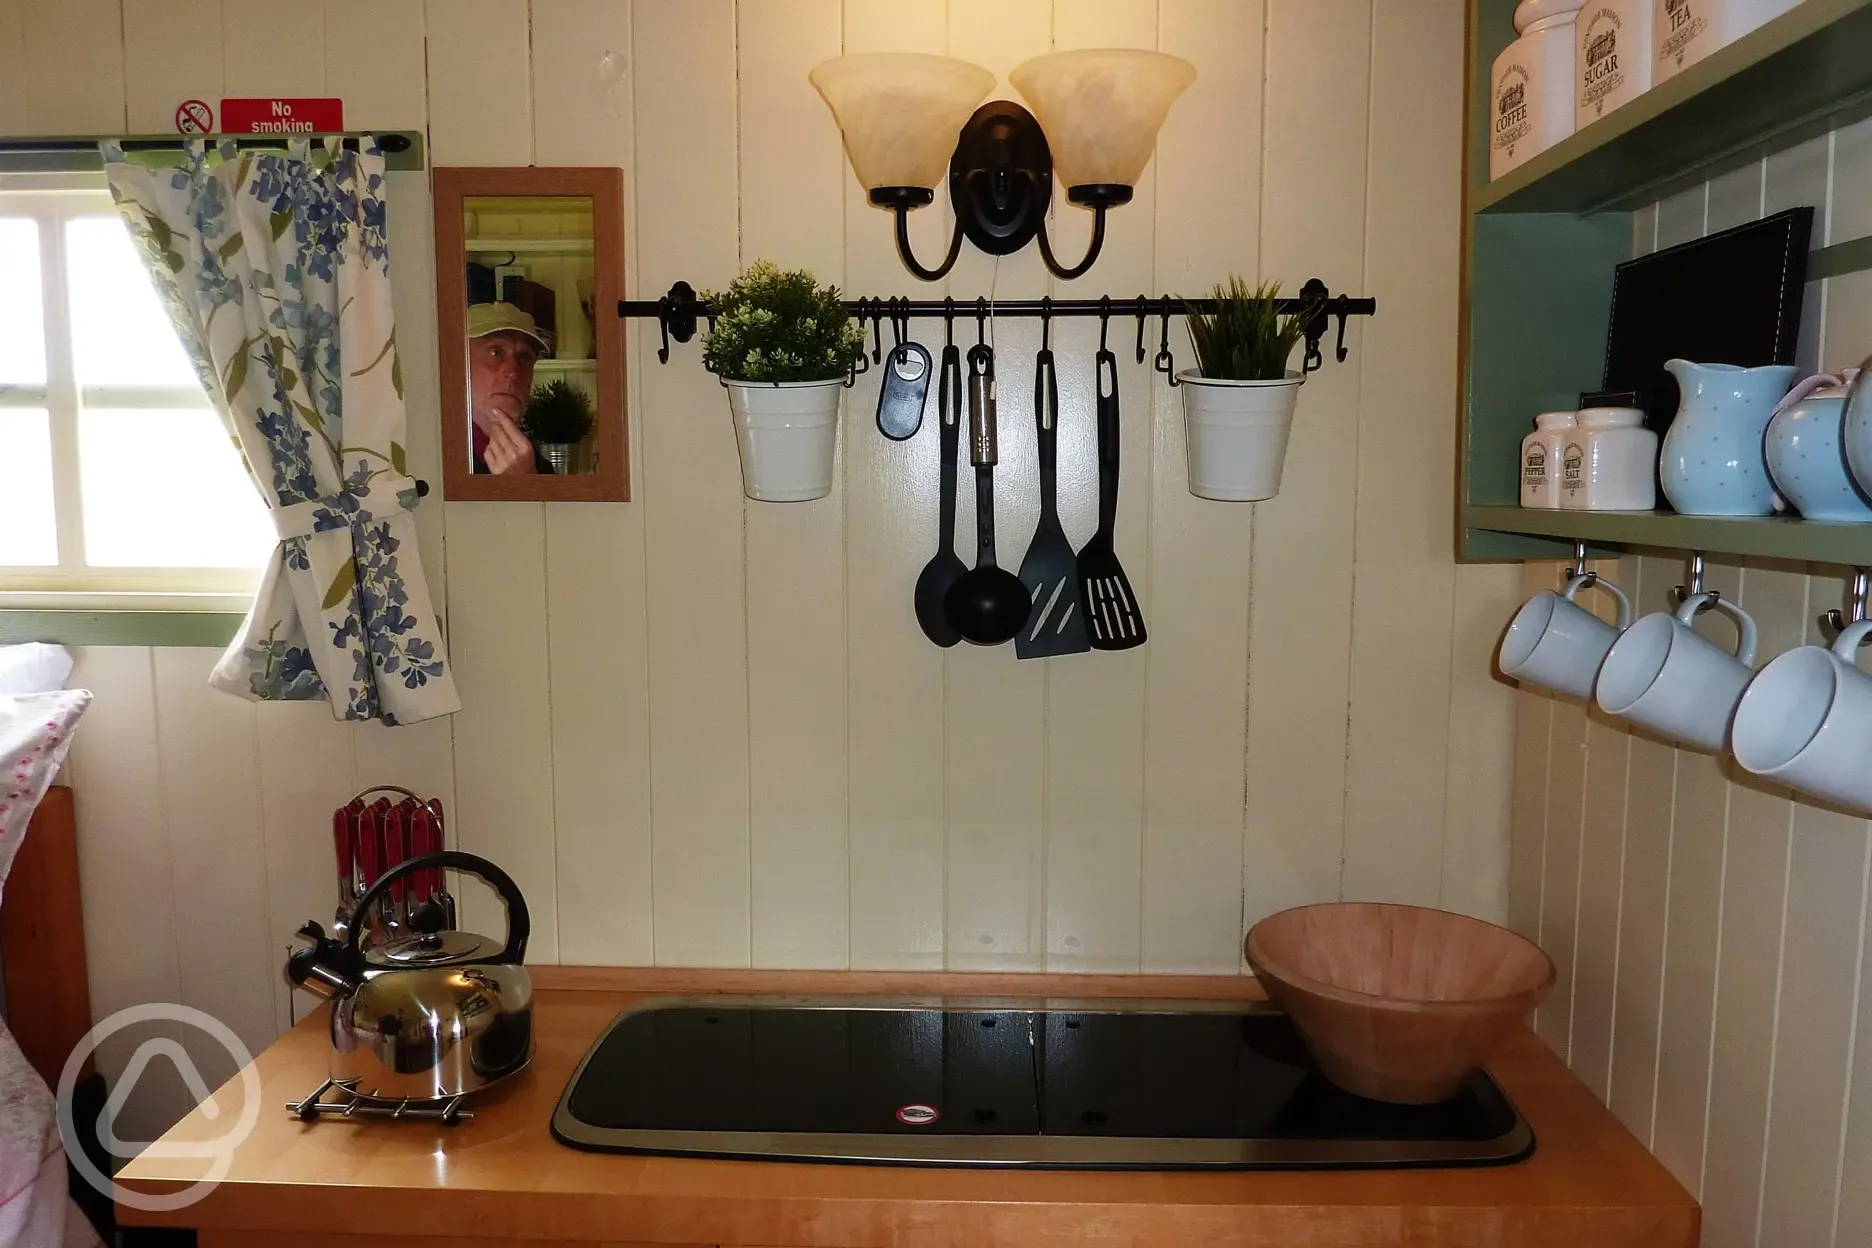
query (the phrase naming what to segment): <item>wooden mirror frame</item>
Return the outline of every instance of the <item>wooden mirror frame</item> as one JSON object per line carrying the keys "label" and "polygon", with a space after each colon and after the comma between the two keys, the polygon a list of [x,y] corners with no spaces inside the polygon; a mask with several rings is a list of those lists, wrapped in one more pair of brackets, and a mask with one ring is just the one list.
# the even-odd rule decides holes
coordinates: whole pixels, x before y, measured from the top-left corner
{"label": "wooden mirror frame", "polygon": [[[449,501],[629,501],[630,495],[624,331],[616,310],[624,289],[623,176],[621,169],[601,167],[435,167],[432,172],[444,492]],[[465,199],[486,196],[587,196],[592,202],[594,239],[593,330],[596,355],[596,419],[598,472],[561,476],[498,476],[471,472],[467,401]]]}

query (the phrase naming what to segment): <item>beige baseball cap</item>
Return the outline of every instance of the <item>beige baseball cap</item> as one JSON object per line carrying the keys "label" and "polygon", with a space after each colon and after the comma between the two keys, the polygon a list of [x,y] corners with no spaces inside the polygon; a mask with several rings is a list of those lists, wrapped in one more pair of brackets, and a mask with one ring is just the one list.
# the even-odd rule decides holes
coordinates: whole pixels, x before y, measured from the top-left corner
{"label": "beige baseball cap", "polygon": [[545,350],[551,350],[551,334],[539,328],[531,315],[515,305],[503,301],[471,305],[467,311],[467,337],[472,340],[499,332],[516,332],[532,338]]}

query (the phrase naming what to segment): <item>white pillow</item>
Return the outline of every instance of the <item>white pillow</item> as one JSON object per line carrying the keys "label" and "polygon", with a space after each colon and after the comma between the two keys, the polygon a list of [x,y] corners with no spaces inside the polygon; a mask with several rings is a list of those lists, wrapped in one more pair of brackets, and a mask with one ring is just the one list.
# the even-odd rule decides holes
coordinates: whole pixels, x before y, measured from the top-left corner
{"label": "white pillow", "polygon": [[48,692],[63,689],[73,667],[72,655],[62,645],[34,642],[0,647],[0,694],[18,694]]}
{"label": "white pillow", "polygon": [[92,698],[90,691],[76,690],[0,696],[0,887],[5,880],[34,810],[52,781],[69,748],[73,728]]}

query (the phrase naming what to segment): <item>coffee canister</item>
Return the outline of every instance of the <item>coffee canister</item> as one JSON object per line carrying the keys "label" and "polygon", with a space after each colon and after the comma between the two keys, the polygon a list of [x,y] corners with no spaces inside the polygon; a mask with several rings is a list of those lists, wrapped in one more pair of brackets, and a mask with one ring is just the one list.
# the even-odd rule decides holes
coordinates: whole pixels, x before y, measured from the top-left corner
{"label": "coffee canister", "polygon": [[1497,57],[1492,70],[1490,165],[1490,177],[1497,179],[1574,132],[1574,25],[1577,11],[1564,11],[1535,21]]}

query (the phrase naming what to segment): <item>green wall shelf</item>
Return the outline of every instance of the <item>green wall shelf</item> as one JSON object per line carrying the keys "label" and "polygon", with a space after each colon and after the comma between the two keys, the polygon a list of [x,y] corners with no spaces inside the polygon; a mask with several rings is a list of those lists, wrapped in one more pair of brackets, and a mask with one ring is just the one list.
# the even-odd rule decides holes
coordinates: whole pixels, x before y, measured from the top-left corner
{"label": "green wall shelf", "polygon": [[[1518,447],[1538,412],[1571,409],[1602,377],[1614,268],[1632,254],[1632,211],[1691,185],[1872,113],[1872,0],[1808,0],[1493,182],[1487,179],[1492,63],[1513,38],[1513,0],[1470,0],[1465,309],[1457,529],[1459,558],[1488,561],[1570,557],[1575,539],[1603,548],[1638,547],[1858,566],[1872,566],[1872,528],[1776,518],[1722,519],[1675,515],[1538,511],[1518,508]],[[1814,280],[1872,266],[1872,240],[1850,240],[1813,254]]]}
{"label": "green wall shelf", "polygon": [[1471,506],[1463,508],[1463,526],[1490,534],[1532,536],[1581,541],[1594,545],[1694,551],[1698,553],[1826,563],[1858,567],[1872,566],[1872,524],[1831,524],[1779,518],[1732,518],[1688,516],[1672,512],[1628,513],[1522,509],[1517,506]]}
{"label": "green wall shelf", "polygon": [[[1476,192],[1470,206],[1476,212],[1588,212],[1635,208],[1836,126],[1872,114],[1872,0],[1804,0],[1792,10],[1683,71]],[[1480,62],[1484,83],[1503,41]]]}

